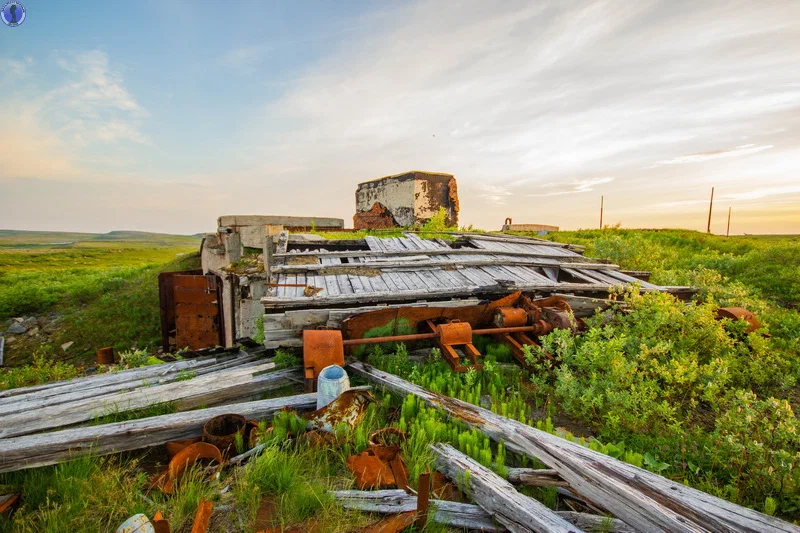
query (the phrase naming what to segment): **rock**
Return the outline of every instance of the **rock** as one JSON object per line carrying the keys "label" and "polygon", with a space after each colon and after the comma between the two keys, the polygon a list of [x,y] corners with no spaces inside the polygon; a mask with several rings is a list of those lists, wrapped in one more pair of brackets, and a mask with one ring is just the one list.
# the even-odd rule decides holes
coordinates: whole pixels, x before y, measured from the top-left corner
{"label": "rock", "polygon": [[484,395],[480,397],[479,401],[479,405],[484,408],[487,409],[491,409],[492,403],[492,397],[489,395]]}
{"label": "rock", "polygon": [[37,320],[35,317],[23,317],[18,321],[27,329],[38,325]]}
{"label": "rock", "polygon": [[74,344],[74,341],[70,341],[61,345],[62,350],[65,352]]}
{"label": "rock", "polygon": [[30,336],[35,336],[39,334],[39,330],[40,331],[38,326],[35,326],[27,331],[27,335]]}
{"label": "rock", "polygon": [[22,334],[26,332],[27,328],[15,319],[15,321],[11,324],[6,333],[11,334]]}

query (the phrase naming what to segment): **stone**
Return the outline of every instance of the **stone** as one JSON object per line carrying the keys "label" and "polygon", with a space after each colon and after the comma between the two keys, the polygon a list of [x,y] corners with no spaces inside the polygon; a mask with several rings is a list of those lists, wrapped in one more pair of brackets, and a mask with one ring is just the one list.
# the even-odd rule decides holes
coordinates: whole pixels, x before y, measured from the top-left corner
{"label": "stone", "polygon": [[22,334],[26,332],[27,328],[19,322],[14,321],[7,330],[6,333],[11,334]]}
{"label": "stone", "polygon": [[61,347],[64,352],[68,351],[70,347],[74,344],[74,341],[69,341],[69,342],[62,344]]}

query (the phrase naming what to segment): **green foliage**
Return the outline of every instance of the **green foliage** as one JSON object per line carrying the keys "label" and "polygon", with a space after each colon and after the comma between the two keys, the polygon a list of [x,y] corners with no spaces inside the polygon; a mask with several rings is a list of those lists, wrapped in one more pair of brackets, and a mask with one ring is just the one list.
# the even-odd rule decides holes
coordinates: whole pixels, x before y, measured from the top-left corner
{"label": "green foliage", "polygon": [[422,232],[433,232],[456,231],[458,227],[449,227],[447,221],[448,215],[447,210],[443,207],[439,207],[437,213],[427,220],[421,227]]}
{"label": "green foliage", "polygon": [[282,349],[278,349],[275,354],[273,361],[276,365],[276,369],[281,369],[293,367],[300,365],[300,358],[291,351]]}
{"label": "green foliage", "polygon": [[0,532],[38,533],[43,532],[59,533],[64,531],[101,532],[113,531],[129,516],[142,512],[152,514],[151,505],[141,496],[147,484],[145,474],[138,472],[135,462],[127,462],[114,458],[95,458],[88,456],[54,466],[4,474],[0,474],[0,485],[10,486],[12,491],[21,491],[21,505],[9,519],[6,514],[0,520]]}
{"label": "green foliage", "polygon": [[164,362],[156,357],[150,355],[149,351],[140,349],[133,349],[135,350],[124,351],[119,354],[120,364],[123,368],[135,368],[145,366],[162,364]]}
{"label": "green foliage", "polygon": [[[18,315],[33,315],[53,317],[47,340],[53,347],[71,341],[75,344],[65,356],[87,364],[93,362],[97,347],[112,346],[119,351],[129,349],[133,346],[144,347],[159,344],[161,338],[157,278],[159,272],[198,268],[199,254],[185,253],[197,250],[196,239],[167,239],[149,242],[140,237],[136,240],[92,241],[88,243],[76,243],[70,248],[45,247],[4,249],[0,234],[0,320]],[[30,363],[30,355],[43,342],[42,337],[24,335],[7,344],[5,356],[6,364]]]}
{"label": "green foliage", "polygon": [[112,405],[108,406],[101,412],[95,415],[91,423],[93,425],[100,425],[152,417],[157,416],[174,413],[178,411],[176,402],[165,402],[147,406],[139,409],[127,410],[120,410],[117,405]]}
{"label": "green foliage", "polygon": [[263,319],[256,319],[256,332],[253,336],[254,341],[259,344],[263,344],[265,339],[264,323]]}
{"label": "green foliage", "polygon": [[[788,401],[772,398],[760,399],[751,391],[736,390],[727,409],[717,420],[712,438],[715,459],[723,473],[727,475],[739,494],[759,499],[772,497],[797,506],[800,501],[800,424]],[[769,506],[778,505],[774,498]]]}
{"label": "green foliage", "polygon": [[71,364],[56,360],[51,351],[48,347],[41,347],[34,352],[32,364],[28,365],[0,370],[0,390],[36,385],[54,381],[71,379],[79,375],[79,369]]}

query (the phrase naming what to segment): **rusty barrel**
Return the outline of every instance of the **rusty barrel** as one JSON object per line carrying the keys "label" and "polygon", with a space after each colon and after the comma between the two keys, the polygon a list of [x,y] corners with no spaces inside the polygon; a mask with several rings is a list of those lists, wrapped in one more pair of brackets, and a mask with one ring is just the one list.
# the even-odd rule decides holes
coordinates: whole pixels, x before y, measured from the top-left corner
{"label": "rusty barrel", "polygon": [[465,322],[454,322],[437,325],[437,332],[439,336],[439,342],[443,345],[457,346],[458,345],[471,344],[472,340],[472,329],[469,323]]}
{"label": "rusty barrel", "polygon": [[104,347],[97,350],[97,360],[98,364],[110,365],[115,363],[114,351],[113,347]]}
{"label": "rusty barrel", "polygon": [[507,327],[518,327],[528,325],[529,316],[526,310],[521,308],[509,307],[500,307],[495,312],[493,322],[498,328]]}
{"label": "rusty barrel", "polygon": [[221,451],[223,455],[227,455],[234,446],[235,438],[238,433],[244,440],[244,434],[247,423],[246,417],[236,414],[223,414],[208,420],[203,427],[203,441],[214,445]]}

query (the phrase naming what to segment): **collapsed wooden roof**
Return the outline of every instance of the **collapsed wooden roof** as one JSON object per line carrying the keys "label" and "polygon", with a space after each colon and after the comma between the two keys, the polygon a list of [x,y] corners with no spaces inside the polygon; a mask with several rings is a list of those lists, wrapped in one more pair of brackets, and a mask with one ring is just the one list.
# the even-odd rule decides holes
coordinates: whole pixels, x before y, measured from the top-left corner
{"label": "collapsed wooden roof", "polygon": [[606,294],[614,287],[637,282],[643,290],[686,292],[685,287],[663,287],[636,278],[621,271],[619,266],[584,257],[580,247],[539,239],[505,235],[452,233],[456,240],[424,239],[413,233],[405,233],[403,237],[381,238],[369,236],[362,241],[349,241],[351,249],[329,249],[318,243],[287,251],[285,238],[270,262],[270,281],[274,284],[269,295],[261,298],[266,309],[320,307],[342,304],[385,302],[500,294],[520,290],[547,294],[557,292]]}

